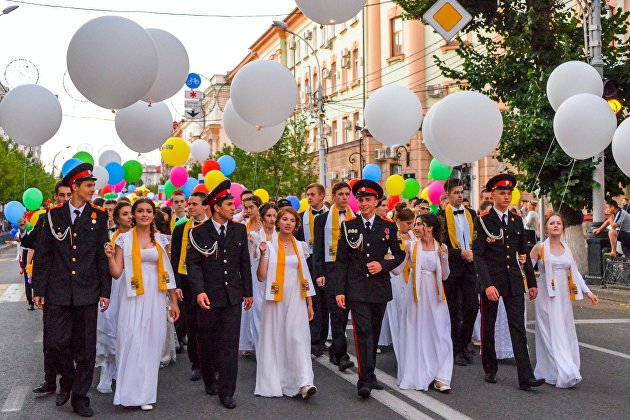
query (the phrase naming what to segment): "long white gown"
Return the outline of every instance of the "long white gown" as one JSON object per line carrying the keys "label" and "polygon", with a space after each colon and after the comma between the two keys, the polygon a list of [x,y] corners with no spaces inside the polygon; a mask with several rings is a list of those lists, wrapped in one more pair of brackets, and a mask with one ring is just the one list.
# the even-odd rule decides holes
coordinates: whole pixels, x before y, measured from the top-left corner
{"label": "long white gown", "polygon": [[113,279],[112,282],[110,296],[110,303],[106,312],[98,311],[97,326],[96,366],[101,368],[99,384],[97,386],[97,390],[102,393],[112,393],[112,380],[116,380],[116,359],[115,355],[116,341],[116,335],[118,319],[119,304],[121,297],[121,290],[124,291],[120,286],[120,279]]}
{"label": "long white gown", "polygon": [[[246,311],[242,308],[239,342],[239,351],[244,352],[255,352],[258,340],[258,334],[260,319],[260,307],[262,303],[260,300],[260,285],[258,284],[256,272],[258,266],[257,249],[259,242],[259,233],[252,231],[247,233],[253,240],[248,240],[248,249],[251,263],[252,283],[253,297],[254,301],[251,310]],[[259,308],[257,312],[256,308],[257,304]],[[264,287],[262,292],[264,295]]]}
{"label": "long white gown", "polygon": [[[572,256],[566,247],[562,256],[556,256],[549,252],[544,255],[549,258],[553,268],[553,277],[555,284],[556,297],[550,297],[544,281],[538,288],[538,295],[535,301],[536,315],[536,358],[537,362],[534,373],[536,378],[544,378],[546,382],[560,388],[569,388],[574,386],[582,380],[580,373],[580,356],[569,289],[568,272],[571,266]],[[585,293],[590,291],[583,282],[576,281],[576,285]]]}
{"label": "long white gown", "polygon": [[[161,356],[166,337],[167,327],[167,292],[159,290],[157,270],[158,253],[155,247],[141,250],[142,270],[142,275],[144,287],[144,295],[130,297],[125,293],[121,294],[116,342],[117,370],[117,380],[114,401],[114,405],[137,406],[156,403],[158,379]],[[169,241],[162,235],[156,235],[156,241],[160,240],[164,247]],[[116,244],[123,247],[122,236],[118,236]]]}
{"label": "long white gown", "polygon": [[310,334],[307,307],[305,300],[301,295],[298,273],[298,257],[294,255],[286,255],[286,262],[283,298],[280,302],[265,300],[263,302],[260,336],[258,345],[255,395],[269,397],[296,396],[302,386],[312,386],[314,381],[310,348]]}
{"label": "long white gown", "polygon": [[[450,386],[453,367],[453,357],[450,324],[450,317],[446,300],[439,299],[435,275],[439,258],[436,251],[423,251],[421,257],[421,271],[410,275],[416,276],[418,304],[414,302],[412,279],[406,284],[403,310],[401,314],[399,345],[398,371],[397,384],[402,389],[412,389],[426,391],[435,379]],[[441,261],[442,278],[446,279],[449,273],[447,257]]]}

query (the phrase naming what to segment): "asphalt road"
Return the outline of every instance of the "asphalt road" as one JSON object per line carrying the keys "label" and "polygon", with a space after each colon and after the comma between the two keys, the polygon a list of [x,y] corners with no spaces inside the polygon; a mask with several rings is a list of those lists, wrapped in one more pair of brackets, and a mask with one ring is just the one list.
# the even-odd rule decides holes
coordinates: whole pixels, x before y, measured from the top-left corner
{"label": "asphalt road", "polygon": [[[254,358],[240,357],[239,378],[235,398],[239,407],[229,411],[220,406],[218,398],[205,395],[202,383],[188,381],[189,365],[185,355],[178,355],[178,362],[161,370],[157,403],[152,413],[112,406],[113,395],[99,394],[94,387],[90,395],[97,418],[113,418],[260,419],[276,418],[295,419],[314,418],[329,419],[353,417],[366,419],[425,418],[545,418],[568,419],[591,418],[630,419],[630,406],[627,402],[630,385],[630,305],[603,303],[593,308],[588,302],[575,302],[574,308],[582,360],[581,372],[584,379],[575,389],[563,390],[546,385],[526,392],[518,390],[515,365],[509,362],[500,364],[497,384],[485,384],[478,356],[472,366],[454,368],[451,393],[400,391],[395,386],[396,364],[392,349],[387,349],[377,357],[377,377],[387,386],[385,391],[374,391],[370,400],[361,400],[356,395],[356,371],[342,375],[323,357],[315,360],[313,365],[318,393],[308,403],[296,398],[262,398],[253,395],[256,365]],[[6,290],[21,282],[13,260],[0,257],[0,419],[50,419],[77,418],[71,411],[69,404],[61,408],[54,407],[54,396],[36,398],[29,390],[42,381],[41,312],[29,312],[25,301],[7,301]],[[530,354],[534,360],[534,324],[529,323]],[[533,318],[533,307],[528,314]]]}

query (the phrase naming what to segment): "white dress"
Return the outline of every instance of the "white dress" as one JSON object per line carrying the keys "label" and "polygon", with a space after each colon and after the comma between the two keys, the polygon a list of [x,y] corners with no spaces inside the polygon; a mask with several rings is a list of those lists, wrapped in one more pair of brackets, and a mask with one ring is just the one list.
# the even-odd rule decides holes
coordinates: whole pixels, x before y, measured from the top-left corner
{"label": "white dress", "polygon": [[251,265],[252,283],[253,297],[254,301],[251,309],[247,311],[242,309],[240,330],[239,343],[239,351],[244,352],[255,352],[258,338],[259,323],[259,319],[260,308],[256,314],[256,304],[260,306],[262,302],[257,302],[257,290],[260,286],[256,274],[258,265],[258,261],[255,257],[257,248],[259,243],[259,236],[257,232],[252,231],[247,234],[251,236],[253,240],[248,240],[248,248]]}
{"label": "white dress", "polygon": [[[167,292],[160,290],[158,284],[158,253],[156,247],[141,250],[142,270],[142,276],[144,288],[144,295],[130,297],[125,293],[121,294],[116,342],[117,370],[117,380],[114,401],[114,405],[137,406],[156,403],[158,376],[162,351],[166,339],[167,325]],[[159,240],[164,247],[169,241],[162,235],[156,235],[156,241]],[[123,247],[122,235],[115,240],[117,245]]]}
{"label": "white dress", "polygon": [[97,326],[96,361],[96,367],[101,367],[100,380],[97,386],[97,390],[102,393],[112,393],[111,382],[116,379],[116,359],[115,355],[116,339],[116,335],[118,319],[119,304],[121,297],[121,293],[124,292],[124,288],[120,288],[120,278],[118,279],[112,279],[110,298],[110,302],[108,308],[105,312],[98,311]]}
{"label": "white dress", "polygon": [[[413,301],[413,283],[411,278],[406,285],[403,309],[401,313],[397,384],[402,389],[411,389],[427,391],[434,379],[450,386],[453,367],[453,358],[450,319],[447,302],[439,298],[436,280],[436,270],[439,259],[436,251],[423,251],[421,257],[421,269],[419,273],[410,273],[416,277],[418,304]],[[445,280],[448,276],[448,262],[447,257],[441,261],[442,276]]]}
{"label": "white dress", "polygon": [[262,316],[257,355],[257,365],[255,395],[268,397],[293,396],[297,395],[302,386],[312,386],[314,381],[314,375],[312,367],[309,323],[308,319],[307,304],[301,294],[298,273],[298,257],[294,255],[287,255],[285,261],[285,274],[283,300],[278,302],[263,300]]}
{"label": "white dress", "polygon": [[[556,297],[550,297],[545,283],[538,287],[538,295],[535,301],[536,315],[536,358],[537,362],[534,373],[536,378],[544,378],[546,382],[560,388],[566,388],[573,387],[582,380],[580,373],[580,356],[569,289],[568,272],[571,266],[572,256],[566,247],[562,256],[556,256],[549,252],[544,255],[549,258],[553,268],[553,277],[555,284]],[[590,292],[584,283],[576,285],[582,288],[584,293]]]}
{"label": "white dress", "polygon": [[[502,297],[500,297],[499,300],[495,325],[495,349],[497,360],[509,359],[514,358],[514,354],[512,344],[508,323],[507,314]],[[525,312],[525,319],[527,319]]]}

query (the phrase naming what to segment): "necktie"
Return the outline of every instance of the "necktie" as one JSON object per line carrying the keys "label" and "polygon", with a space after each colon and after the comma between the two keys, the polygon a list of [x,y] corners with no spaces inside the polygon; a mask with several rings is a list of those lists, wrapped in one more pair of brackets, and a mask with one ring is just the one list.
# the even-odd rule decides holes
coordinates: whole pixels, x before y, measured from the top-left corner
{"label": "necktie", "polygon": [[77,209],[76,209],[72,212],[74,212],[75,216],[73,223],[74,224],[76,224],[77,221],[80,216],[81,212]]}
{"label": "necktie", "polygon": [[503,214],[502,218],[502,222],[505,227],[507,227],[507,215],[505,214]]}
{"label": "necktie", "polygon": [[464,209],[459,209],[461,210],[455,210],[453,211],[454,215],[464,214]]}
{"label": "necktie", "polygon": [[219,235],[222,240],[225,239],[225,227],[226,226],[222,225],[220,227],[220,233]]}
{"label": "necktie", "polygon": [[320,210],[312,210],[312,213],[314,216],[319,215],[324,213],[324,210],[322,209]]}
{"label": "necktie", "polygon": [[367,233],[369,234],[371,230],[371,224],[368,220],[365,224],[365,228]]}

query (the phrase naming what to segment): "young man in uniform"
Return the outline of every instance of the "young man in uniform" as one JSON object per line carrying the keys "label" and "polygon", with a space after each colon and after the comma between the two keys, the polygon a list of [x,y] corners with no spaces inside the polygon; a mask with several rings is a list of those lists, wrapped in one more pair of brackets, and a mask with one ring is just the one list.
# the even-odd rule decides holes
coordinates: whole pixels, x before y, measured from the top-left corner
{"label": "young man in uniform", "polygon": [[[376,207],[383,194],[382,188],[378,183],[368,180],[360,180],[354,184],[352,191],[358,201],[361,216],[345,220],[342,224],[337,252],[336,265],[333,276],[335,284],[337,305],[343,310],[349,309],[352,313],[352,318],[359,375],[357,386],[359,395],[363,398],[369,397],[372,389],[383,389],[382,385],[378,382],[374,373],[375,369],[377,346],[387,302],[393,298],[389,271],[399,266],[405,258],[405,253],[401,248],[397,234],[397,226],[392,220],[375,216]],[[393,259],[384,259],[391,252]]]}
{"label": "young man in uniform", "polygon": [[46,345],[61,376],[59,393],[56,399],[56,406],[62,406],[72,397],[71,406],[77,414],[87,417],[94,415],[87,394],[91,386],[95,364],[97,315],[98,307],[104,312],[108,307],[112,280],[108,268],[104,247],[109,241],[107,230],[107,211],[88,202],[95,191],[95,178],[92,174],[92,164],[82,163],[67,173],[61,182],[72,189],[72,197],[67,203],[51,208],[46,216],[46,220],[39,235],[33,277],[37,279],[34,285],[35,304],[39,308],[47,307],[47,324]]}
{"label": "young man in uniform", "polygon": [[497,364],[494,333],[499,297],[503,298],[516,362],[520,389],[524,390],[544,384],[545,379],[535,379],[528,352],[525,325],[525,302],[524,295],[527,286],[530,301],[537,297],[537,286],[535,274],[530,259],[523,223],[519,216],[508,211],[516,181],[514,176],[507,174],[499,174],[489,180],[485,188],[492,193],[494,205],[489,211],[480,214],[476,221],[473,242],[473,258],[478,275],[481,297],[482,338],[481,353],[486,382],[496,383]]}

